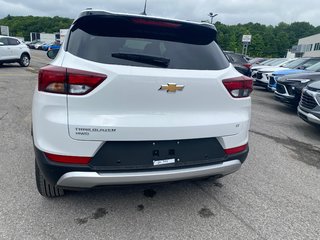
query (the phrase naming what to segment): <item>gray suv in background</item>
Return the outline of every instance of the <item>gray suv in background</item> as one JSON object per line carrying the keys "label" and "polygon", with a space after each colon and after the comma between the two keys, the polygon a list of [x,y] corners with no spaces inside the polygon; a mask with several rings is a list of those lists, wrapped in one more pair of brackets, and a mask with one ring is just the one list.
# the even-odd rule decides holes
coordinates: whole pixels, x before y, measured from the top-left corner
{"label": "gray suv in background", "polygon": [[320,126],[320,81],[317,81],[310,84],[305,88],[303,89],[303,93],[301,99],[298,109],[298,113],[299,117],[310,124]]}

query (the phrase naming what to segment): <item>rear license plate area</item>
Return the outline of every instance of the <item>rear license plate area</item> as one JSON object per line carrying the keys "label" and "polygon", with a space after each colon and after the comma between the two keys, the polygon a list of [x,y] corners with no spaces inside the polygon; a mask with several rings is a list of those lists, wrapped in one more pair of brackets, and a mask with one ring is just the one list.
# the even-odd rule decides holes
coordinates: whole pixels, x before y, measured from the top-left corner
{"label": "rear license plate area", "polygon": [[147,169],[170,168],[196,165],[214,162],[221,162],[225,156],[224,151],[220,144],[216,138],[207,138],[205,139],[179,140],[161,141],[144,141],[106,142],[92,160],[90,165],[93,169],[102,170],[122,170]]}

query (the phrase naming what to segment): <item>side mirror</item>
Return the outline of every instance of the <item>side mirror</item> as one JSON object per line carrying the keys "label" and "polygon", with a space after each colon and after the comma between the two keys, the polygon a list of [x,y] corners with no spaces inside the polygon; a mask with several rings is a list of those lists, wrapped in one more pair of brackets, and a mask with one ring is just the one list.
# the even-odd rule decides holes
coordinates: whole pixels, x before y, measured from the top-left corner
{"label": "side mirror", "polygon": [[4,46],[4,43],[2,42],[0,42],[0,46]]}
{"label": "side mirror", "polygon": [[52,49],[48,51],[47,54],[48,58],[53,59],[55,59],[59,51],[59,49]]}

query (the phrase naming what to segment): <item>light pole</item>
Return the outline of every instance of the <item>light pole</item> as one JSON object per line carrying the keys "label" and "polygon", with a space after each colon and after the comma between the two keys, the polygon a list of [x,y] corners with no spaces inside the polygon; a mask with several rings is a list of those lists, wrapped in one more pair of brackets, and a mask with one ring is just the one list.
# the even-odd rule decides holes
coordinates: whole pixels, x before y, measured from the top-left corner
{"label": "light pole", "polygon": [[213,24],[213,18],[217,16],[219,14],[214,14],[211,12],[210,11],[209,16],[211,19],[211,24]]}

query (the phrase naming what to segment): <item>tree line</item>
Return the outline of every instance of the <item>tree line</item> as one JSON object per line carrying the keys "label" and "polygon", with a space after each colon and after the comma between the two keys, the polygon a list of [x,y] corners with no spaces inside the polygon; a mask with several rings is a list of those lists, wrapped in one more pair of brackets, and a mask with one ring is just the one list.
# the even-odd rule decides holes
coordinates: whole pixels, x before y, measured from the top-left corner
{"label": "tree line", "polygon": [[0,20],[0,25],[9,26],[10,35],[18,37],[24,37],[25,41],[30,41],[30,32],[49,33],[58,33],[61,29],[65,29],[69,28],[73,21],[72,19],[59,17],[55,16],[56,17],[46,17],[24,16],[12,16],[8,15],[8,16]]}
{"label": "tree line", "polygon": [[299,39],[301,38],[320,33],[320,26],[316,27],[307,22],[296,22],[289,24],[282,22],[276,26],[259,24],[260,23],[252,23],[232,25],[226,25],[218,21],[215,25],[216,25],[218,32],[218,41],[222,49],[237,52],[242,52],[242,35],[252,35],[252,42],[249,47],[248,52],[248,56],[263,57],[284,57],[286,54],[288,49],[291,49],[293,45],[297,44]]}
{"label": "tree line", "polygon": [[[252,56],[269,57],[283,57],[290,48],[297,43],[300,38],[309,36],[315,34],[320,33],[320,26],[316,27],[307,22],[296,22],[289,24],[282,22],[275,26],[256,23],[252,23],[232,25],[227,25],[220,22],[216,22],[215,25],[218,31],[218,41],[220,46],[225,50],[237,52],[242,52],[242,42],[241,44],[242,35],[252,35],[252,42],[249,47],[248,55]],[[12,16],[8,15],[8,16],[0,20],[0,25],[9,26],[11,36],[24,37],[26,41],[30,39],[30,32],[38,32],[55,33],[62,29],[69,28],[73,21],[72,19],[59,17],[45,17],[23,16]]]}

